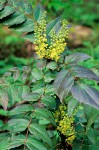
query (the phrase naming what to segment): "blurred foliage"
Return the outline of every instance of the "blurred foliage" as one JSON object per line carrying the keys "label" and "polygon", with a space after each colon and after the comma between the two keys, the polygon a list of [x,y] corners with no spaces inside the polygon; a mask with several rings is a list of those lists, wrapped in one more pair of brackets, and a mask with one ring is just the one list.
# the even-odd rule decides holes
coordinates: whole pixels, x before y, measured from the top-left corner
{"label": "blurred foliage", "polygon": [[27,48],[27,44],[25,42],[23,38],[21,38],[21,34],[17,32],[9,30],[8,28],[2,27],[2,25],[0,25],[0,70],[1,68],[0,73],[1,75],[9,69],[15,66],[17,66],[21,68],[21,66],[28,65],[28,63],[33,59],[31,58],[27,58],[28,54]]}
{"label": "blurred foliage", "polygon": [[10,31],[8,28],[4,27],[4,29],[0,24],[0,40],[1,38],[0,43],[0,59],[3,59],[7,57],[11,54],[15,54],[16,52],[17,51],[21,51],[19,50],[23,49],[24,39],[20,38],[20,33],[18,33],[14,31]]}
{"label": "blurred foliage", "polygon": [[53,18],[61,14],[63,18],[67,19],[68,20],[73,21],[73,23],[77,23],[86,25],[90,26],[94,24],[94,23],[98,23],[99,19],[99,4],[97,0],[42,0],[38,1],[40,0],[35,0],[35,3],[33,0],[29,0],[32,4],[34,8],[36,3],[37,4],[39,2],[43,4],[43,5],[46,9],[49,14],[50,12],[50,15],[48,15],[52,18],[53,16]]}

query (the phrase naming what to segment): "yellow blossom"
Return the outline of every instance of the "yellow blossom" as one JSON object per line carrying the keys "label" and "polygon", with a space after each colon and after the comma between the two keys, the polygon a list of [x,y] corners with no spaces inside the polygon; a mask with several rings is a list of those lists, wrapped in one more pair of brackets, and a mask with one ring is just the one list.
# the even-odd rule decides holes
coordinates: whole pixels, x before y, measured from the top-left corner
{"label": "yellow blossom", "polygon": [[60,55],[64,50],[66,46],[66,44],[65,40],[67,36],[68,31],[67,30],[67,24],[66,20],[63,20],[61,29],[60,30],[57,35],[54,30],[53,32],[52,30],[51,37],[51,41],[50,45],[47,44],[46,29],[46,23],[45,16],[46,18],[46,13],[44,13],[44,14],[38,23],[35,23],[34,34],[34,38],[35,38],[34,42],[37,46],[35,48],[36,52],[39,56],[41,58],[46,58],[51,59],[57,61],[60,57]]}
{"label": "yellow blossom", "polygon": [[64,135],[66,138],[66,140],[65,140],[67,144],[72,144],[72,143],[75,138],[75,129],[73,123],[74,125],[74,113],[72,116],[68,116],[67,109],[65,105],[60,105],[58,110],[54,113],[55,121],[57,124],[57,130],[61,132],[60,133]]}

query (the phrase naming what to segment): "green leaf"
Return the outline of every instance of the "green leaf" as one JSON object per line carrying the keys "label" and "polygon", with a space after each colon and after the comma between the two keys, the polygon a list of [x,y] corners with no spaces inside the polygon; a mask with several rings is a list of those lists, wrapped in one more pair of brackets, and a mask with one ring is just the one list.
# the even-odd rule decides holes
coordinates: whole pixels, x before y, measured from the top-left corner
{"label": "green leaf", "polygon": [[11,76],[11,72],[5,72],[3,75],[3,77],[10,77]]}
{"label": "green leaf", "polygon": [[46,67],[47,68],[53,70],[57,69],[57,63],[53,61],[52,61],[48,63]]}
{"label": "green leaf", "polygon": [[[29,2],[23,2],[23,7],[22,7],[25,13],[28,14],[32,14],[33,11],[32,6]],[[20,5],[20,7],[21,7],[21,6]]]}
{"label": "green leaf", "polygon": [[26,5],[25,12],[27,14],[32,14],[33,12],[32,5],[29,4],[31,3],[27,3]]}
{"label": "green leaf", "polygon": [[6,19],[3,23],[3,24],[8,26],[17,25],[23,23],[26,19],[25,15],[17,11],[18,12],[16,12],[10,16],[8,16],[10,17]]}
{"label": "green leaf", "polygon": [[94,145],[89,146],[89,150],[98,150],[99,148],[99,144],[94,144],[96,145],[92,144]]}
{"label": "green leaf", "polygon": [[97,118],[99,118],[99,110],[93,108],[87,121],[86,131],[87,130],[89,130],[90,126],[94,123]]}
{"label": "green leaf", "polygon": [[0,93],[0,102],[4,109],[5,111],[7,109],[8,105],[8,101],[9,101],[7,92],[3,90],[1,90]]}
{"label": "green leaf", "polygon": [[29,121],[25,119],[12,119],[8,121],[7,126],[6,128],[8,128],[6,129],[12,132],[22,132],[23,131],[28,127]]}
{"label": "green leaf", "polygon": [[74,143],[72,149],[75,150],[82,150],[82,146],[79,144]]}
{"label": "green leaf", "polygon": [[38,68],[42,70],[43,69],[45,68],[46,64],[46,59],[40,60],[42,59],[38,60],[36,64]]}
{"label": "green leaf", "polygon": [[17,87],[13,85],[9,85],[6,89],[9,99],[9,102],[11,106],[15,104],[16,102],[20,102],[21,100],[20,96],[19,98],[18,88]]}
{"label": "green leaf", "polygon": [[43,121],[50,121],[48,122],[54,124],[55,122],[52,114],[48,109],[44,108],[36,108],[34,113],[33,114],[33,118],[34,116],[39,120],[43,120],[41,121],[45,120]]}
{"label": "green leaf", "polygon": [[23,114],[27,112],[31,112],[35,110],[34,109],[33,106],[32,106],[28,104],[23,104],[18,106],[17,106],[11,110],[9,111],[8,115],[10,116],[19,115]]}
{"label": "green leaf", "polygon": [[27,19],[26,21],[19,25],[15,26],[11,26],[12,29],[13,27],[16,31],[23,32],[33,32],[34,28],[34,23],[32,19]]}
{"label": "green leaf", "polygon": [[48,34],[49,34],[50,36],[51,32],[56,31],[60,29],[60,17],[58,17],[56,18],[47,24],[47,29],[46,27],[47,33]]}
{"label": "green leaf", "polygon": [[30,73],[31,70],[29,66],[24,66],[22,70],[22,71],[26,73]]}
{"label": "green leaf", "polygon": [[54,74],[50,73],[52,72],[48,72],[46,73],[45,73],[44,77],[44,81],[48,83],[54,80],[54,76],[55,78]]}
{"label": "green leaf", "polygon": [[4,5],[2,4],[0,4],[0,12],[4,7]]}
{"label": "green leaf", "polygon": [[41,101],[43,104],[51,109],[55,109],[56,107],[56,103],[55,98],[51,96],[46,94],[47,95],[43,95],[45,96],[41,99]]}
{"label": "green leaf", "polygon": [[30,150],[47,150],[43,143],[42,143],[38,140],[33,137],[35,136],[29,136],[27,140],[26,145],[29,149]]}
{"label": "green leaf", "polygon": [[14,9],[13,8],[9,6],[5,6],[5,8],[1,11],[0,12],[0,19],[2,19],[14,13]]}
{"label": "green leaf", "polygon": [[24,101],[35,101],[39,100],[40,96],[40,94],[34,93],[30,93],[28,94],[24,97],[23,98]]}
{"label": "green leaf", "polygon": [[25,80],[29,77],[28,73],[24,72],[22,74],[22,80]]}
{"label": "green leaf", "polygon": [[[96,129],[99,128],[99,117],[95,120],[94,125],[95,130]],[[99,139],[99,138],[98,137],[98,139]]]}
{"label": "green leaf", "polygon": [[6,111],[2,109],[0,109],[0,115],[5,116],[9,115],[8,114],[8,111]]}
{"label": "green leaf", "polygon": [[7,0],[8,2],[8,4],[10,4],[14,7],[18,7],[20,5],[18,5],[21,0],[18,1],[14,0]]}
{"label": "green leaf", "polygon": [[89,150],[89,145],[87,143],[86,145],[79,143],[74,143],[73,148],[71,149],[76,150]]}
{"label": "green leaf", "polygon": [[98,150],[99,146],[98,144],[92,145],[87,145],[89,144],[84,145],[86,144],[74,143],[73,146],[73,148],[71,149],[76,150]]}
{"label": "green leaf", "polygon": [[4,137],[0,143],[0,150],[9,150],[13,148],[16,148],[22,145],[23,143],[24,145],[25,136],[21,135],[16,135],[18,136],[13,136],[13,138],[9,137],[10,138],[6,138],[6,141]]}
{"label": "green leaf", "polygon": [[1,4],[6,3],[6,0],[0,0],[0,2]]}
{"label": "green leaf", "polygon": [[3,133],[0,133],[0,142],[6,139],[6,141],[9,137],[11,135],[7,132]]}
{"label": "green leaf", "polygon": [[40,139],[41,139],[45,142],[47,142],[50,146],[51,144],[51,140],[44,126],[42,126],[36,123],[32,123],[30,126],[29,130],[31,133],[32,134],[33,134],[35,138]]}
{"label": "green leaf", "polygon": [[95,89],[87,85],[81,84],[77,84],[79,85],[74,85],[71,90],[73,97],[79,101],[80,102],[82,102],[86,104],[90,104],[89,105],[94,107],[98,109],[99,107],[99,92]]}
{"label": "green leaf", "polygon": [[13,74],[14,83],[16,81],[17,81],[20,75],[20,74],[19,70],[16,70]]}
{"label": "green leaf", "polygon": [[30,92],[30,90],[29,86],[24,86],[26,85],[18,87],[18,93],[22,100],[24,100],[25,96],[27,96]]}
{"label": "green leaf", "polygon": [[43,78],[43,72],[38,68],[34,68],[32,71],[32,76],[37,80],[39,80]]}
{"label": "green leaf", "polygon": [[10,149],[10,145],[8,141],[6,139],[5,141],[1,141],[0,144],[0,150],[8,150],[9,147]]}
{"label": "green leaf", "polygon": [[47,84],[45,90],[45,94],[54,95],[55,93],[55,89],[53,85],[54,84]]}
{"label": "green leaf", "polygon": [[2,120],[0,120],[0,128],[4,125]]}
{"label": "green leaf", "polygon": [[14,82],[17,80],[18,80],[18,79],[20,75],[20,74],[19,70],[16,70],[16,72],[15,70],[13,74]]}
{"label": "green leaf", "polygon": [[39,120],[39,124],[42,125],[49,125],[50,123],[51,122],[45,119],[42,120]]}
{"label": "green leaf", "polygon": [[35,84],[32,89],[32,93],[39,93],[37,94],[42,95],[44,92],[44,83],[40,82],[42,83]]}
{"label": "green leaf", "polygon": [[91,127],[88,131],[87,135],[89,140],[90,140],[92,144],[96,144],[96,140],[95,136],[94,131]]}
{"label": "green leaf", "polygon": [[44,11],[43,7],[39,4],[38,4],[35,9],[34,12],[34,18],[39,22],[42,17],[44,13]]}
{"label": "green leaf", "polygon": [[21,135],[14,136],[10,142],[9,140],[10,144],[8,147],[10,148],[8,149],[16,148],[22,145],[23,143],[24,145],[25,136],[24,136],[20,134]]}
{"label": "green leaf", "polygon": [[34,32],[30,32],[26,34],[22,37],[25,39],[31,42],[34,42]]}
{"label": "green leaf", "polygon": [[15,135],[11,137],[12,136],[7,137],[7,135],[5,139],[3,136],[2,141],[0,141],[0,150],[4,150],[17,149],[17,147],[18,147],[24,144],[31,150],[42,150],[40,149],[45,150],[47,150],[44,145],[45,144],[43,144],[38,140],[33,137],[35,136],[28,136],[27,141],[26,138],[24,135],[21,134],[16,136]]}
{"label": "green leaf", "polygon": [[95,109],[96,111],[96,109],[88,105],[85,104],[83,105],[84,115],[85,113],[87,120],[90,116],[91,112],[93,112]]}
{"label": "green leaf", "polygon": [[36,93],[32,92],[34,93],[30,92],[30,88],[27,86],[22,86],[18,88],[18,92],[19,90],[18,94],[21,98],[21,101],[36,101],[40,98],[40,94]]}
{"label": "green leaf", "polygon": [[68,106],[68,114],[70,117],[73,113],[79,102],[77,100],[73,99],[71,99],[70,101],[69,99]]}

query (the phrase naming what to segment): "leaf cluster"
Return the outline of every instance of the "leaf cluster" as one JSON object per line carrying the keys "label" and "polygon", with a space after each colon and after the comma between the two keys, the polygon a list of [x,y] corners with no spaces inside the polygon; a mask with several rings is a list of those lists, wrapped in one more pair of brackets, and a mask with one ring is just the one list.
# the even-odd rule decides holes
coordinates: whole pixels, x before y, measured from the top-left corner
{"label": "leaf cluster", "polygon": [[[22,70],[19,70],[19,69],[15,67],[10,70],[3,75],[0,80],[0,105],[2,106],[0,109],[0,114],[1,118],[0,123],[0,132],[1,132],[0,136],[3,137],[0,141],[1,145],[0,144],[0,149],[3,150],[15,148],[19,147],[21,149],[31,149],[29,150],[35,149],[39,150],[40,149],[49,149],[53,148],[56,144],[56,140],[53,143],[53,139],[56,139],[55,131],[53,127],[54,125],[55,127],[55,122],[52,113],[56,108],[56,98],[54,94],[54,88],[52,84],[51,83],[55,76],[53,71],[52,73],[48,68],[52,69],[52,70],[56,68],[55,63],[54,66],[53,66],[45,61],[40,61],[34,60],[34,65],[32,69],[26,66],[24,66]],[[6,138],[6,143],[5,141]]]}

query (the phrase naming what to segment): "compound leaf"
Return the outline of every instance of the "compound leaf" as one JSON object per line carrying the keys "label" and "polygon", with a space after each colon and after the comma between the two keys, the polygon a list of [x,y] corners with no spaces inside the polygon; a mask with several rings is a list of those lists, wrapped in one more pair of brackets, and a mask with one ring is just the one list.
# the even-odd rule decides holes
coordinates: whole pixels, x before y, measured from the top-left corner
{"label": "compound leaf", "polygon": [[3,23],[3,25],[12,26],[13,25],[17,25],[23,23],[26,19],[25,15],[21,13],[18,11],[19,12],[14,12],[16,13],[12,14],[12,16],[6,19]]}
{"label": "compound leaf", "polygon": [[9,6],[5,6],[5,8],[0,11],[0,20],[14,13],[14,9],[13,8]]}
{"label": "compound leaf", "polygon": [[32,123],[30,126],[29,131],[30,129],[31,134],[33,134],[35,138],[40,139],[41,139],[45,142],[47,142],[50,146],[51,144],[51,140],[44,126],[42,126],[36,123]]}
{"label": "compound leaf", "polygon": [[93,71],[89,69],[84,67],[85,66],[77,66],[77,65],[73,67],[72,68],[76,75],[76,77],[85,78],[92,80],[94,80],[99,81],[99,76],[96,75]]}
{"label": "compound leaf", "polygon": [[82,103],[89,104],[91,106],[96,107],[94,108],[99,108],[99,92],[95,89],[87,85],[81,84],[83,85],[79,84],[78,85],[74,85],[71,89],[71,92],[74,98],[78,100],[80,102],[84,102]]}

